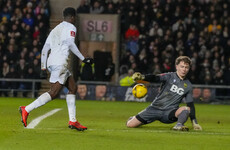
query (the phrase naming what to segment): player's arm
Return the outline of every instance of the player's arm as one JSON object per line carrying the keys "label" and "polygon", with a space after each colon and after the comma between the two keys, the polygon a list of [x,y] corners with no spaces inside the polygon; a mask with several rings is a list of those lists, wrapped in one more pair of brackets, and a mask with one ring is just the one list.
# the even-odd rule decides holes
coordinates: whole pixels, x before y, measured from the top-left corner
{"label": "player's arm", "polygon": [[86,58],[83,56],[74,42],[74,41],[75,40],[71,39],[67,41],[69,41],[68,45],[69,43],[69,47],[72,52],[82,61]]}
{"label": "player's arm", "polygon": [[47,66],[47,61],[48,53],[50,49],[50,44],[48,43],[49,39],[49,37],[48,37],[44,45],[42,50],[41,61],[41,69],[40,76],[42,79],[46,79],[47,78],[47,74],[46,70]]}
{"label": "player's arm", "polygon": [[81,53],[74,42],[71,40],[70,39],[69,46],[70,50],[82,61],[85,63],[90,65],[93,64],[93,59],[91,58],[85,58]]}
{"label": "player's arm", "polygon": [[157,75],[151,74],[144,74],[146,75],[139,73],[141,72],[135,72],[132,77],[135,82],[139,82],[143,81],[148,82],[160,82],[164,81],[163,82],[169,79],[171,75],[170,73],[158,74]]}
{"label": "player's arm", "polygon": [[185,100],[186,98],[186,103],[189,108],[190,106],[190,119],[191,119],[194,130],[202,130],[202,128],[198,123],[196,117],[195,108],[192,96],[192,87],[191,89],[188,94],[187,93]]}
{"label": "player's arm", "polygon": [[42,51],[41,60],[41,70],[46,70],[47,64],[47,60],[48,52],[50,49],[50,44],[46,42],[43,47]]}
{"label": "player's arm", "polygon": [[91,58],[85,58],[81,53],[75,43],[75,38],[76,28],[72,28],[68,31],[67,35],[68,33],[67,37],[68,36],[67,40],[66,40],[69,46],[69,49],[82,61],[87,64],[91,64],[89,65],[93,64],[93,59]]}

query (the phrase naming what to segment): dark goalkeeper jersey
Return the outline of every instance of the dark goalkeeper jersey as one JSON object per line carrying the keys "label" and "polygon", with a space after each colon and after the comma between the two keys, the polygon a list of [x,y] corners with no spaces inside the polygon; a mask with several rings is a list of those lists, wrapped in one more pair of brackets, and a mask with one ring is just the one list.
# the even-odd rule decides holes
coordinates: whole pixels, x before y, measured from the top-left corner
{"label": "dark goalkeeper jersey", "polygon": [[157,109],[165,110],[179,107],[179,105],[183,99],[184,97],[185,103],[193,102],[192,93],[192,85],[188,79],[181,80],[176,73],[177,72],[169,72],[171,73],[167,73],[161,74],[159,75],[160,79],[161,84],[162,82],[161,88],[159,93],[153,101],[151,105],[154,107],[159,108]]}

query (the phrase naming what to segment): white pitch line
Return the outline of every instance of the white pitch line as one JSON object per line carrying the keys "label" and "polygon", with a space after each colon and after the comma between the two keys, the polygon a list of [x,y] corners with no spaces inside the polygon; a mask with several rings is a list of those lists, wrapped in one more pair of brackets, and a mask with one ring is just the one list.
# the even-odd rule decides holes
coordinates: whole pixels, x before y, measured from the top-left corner
{"label": "white pitch line", "polygon": [[[103,129],[99,128],[95,129],[96,128],[92,128],[88,129],[84,132],[91,131],[96,131],[111,132],[115,132],[132,133],[144,133],[142,132],[149,133],[167,133],[171,134],[173,133],[177,134],[181,134],[198,135],[219,135],[230,136],[230,133],[218,132],[202,131],[181,131],[165,130],[136,130],[120,129]],[[45,128],[45,130],[54,130],[52,131],[59,130],[64,130],[67,128]],[[44,128],[35,128],[38,130],[44,130]]]}
{"label": "white pitch line", "polygon": [[192,134],[207,135],[230,135],[230,133],[214,132],[197,131],[178,131],[168,130],[170,131],[166,130],[130,130],[124,129],[124,130],[108,129],[89,129],[87,130],[93,131],[102,130],[108,132],[118,132],[116,131],[123,132],[127,132],[132,133],[130,132],[141,133],[145,132],[148,133],[171,133],[186,134]]}
{"label": "white pitch line", "polygon": [[56,109],[55,109],[51,111],[50,111],[47,113],[39,117],[38,117],[31,121],[32,122],[28,124],[26,128],[31,129],[32,129],[36,126],[44,119],[52,115],[61,110],[60,108]]}

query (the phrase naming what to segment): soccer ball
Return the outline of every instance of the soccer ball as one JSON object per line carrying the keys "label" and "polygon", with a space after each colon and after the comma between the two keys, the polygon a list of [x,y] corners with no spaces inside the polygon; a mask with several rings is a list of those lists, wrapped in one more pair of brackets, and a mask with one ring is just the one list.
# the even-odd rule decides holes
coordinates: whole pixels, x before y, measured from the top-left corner
{"label": "soccer ball", "polygon": [[139,84],[141,83],[137,84],[133,87],[132,92],[132,93],[134,96],[135,97],[140,99],[141,98],[145,97],[147,93],[147,89],[145,85],[143,84]]}

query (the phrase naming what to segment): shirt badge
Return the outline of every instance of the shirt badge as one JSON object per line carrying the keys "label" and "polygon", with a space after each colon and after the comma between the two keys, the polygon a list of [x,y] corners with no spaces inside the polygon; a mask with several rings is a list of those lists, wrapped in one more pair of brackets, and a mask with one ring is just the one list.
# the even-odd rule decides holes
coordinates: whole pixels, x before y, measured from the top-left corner
{"label": "shirt badge", "polygon": [[187,84],[185,83],[184,82],[184,87],[187,88]]}
{"label": "shirt badge", "polygon": [[71,36],[75,37],[75,33],[76,32],[72,31],[70,32]]}
{"label": "shirt badge", "polygon": [[173,82],[174,84],[176,81],[176,79],[174,79]]}

